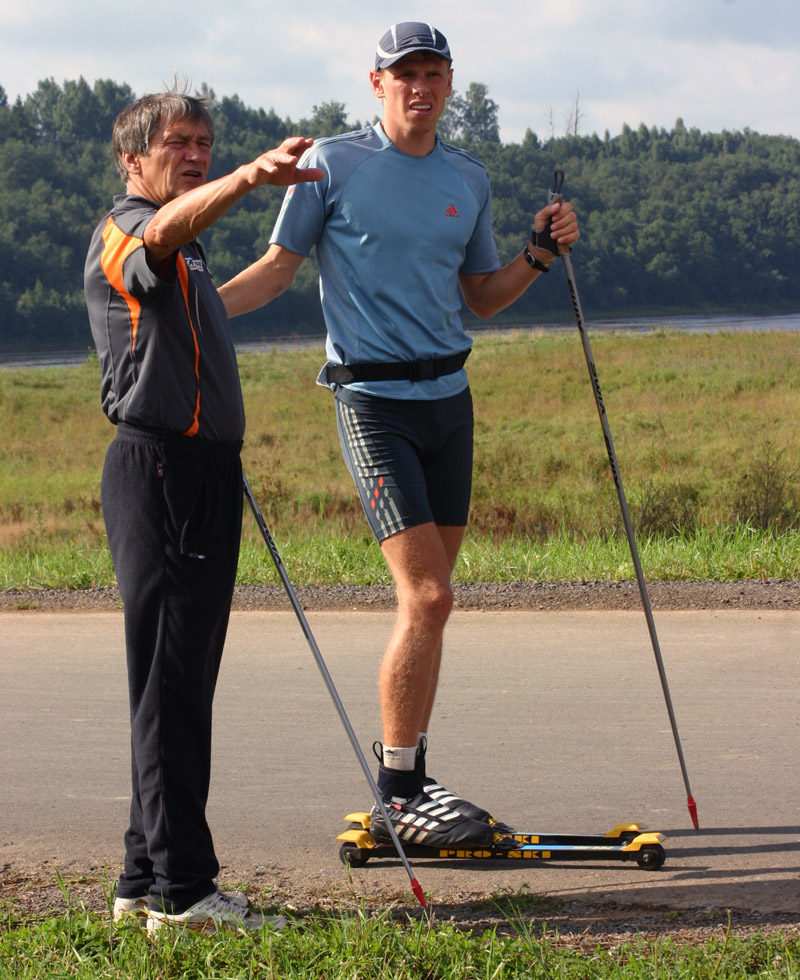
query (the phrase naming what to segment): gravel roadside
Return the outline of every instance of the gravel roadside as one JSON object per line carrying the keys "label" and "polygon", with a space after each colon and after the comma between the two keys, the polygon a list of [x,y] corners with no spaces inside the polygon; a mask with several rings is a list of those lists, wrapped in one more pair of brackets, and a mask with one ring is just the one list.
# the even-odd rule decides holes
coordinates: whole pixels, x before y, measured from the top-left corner
{"label": "gravel roadside", "polygon": [[[636,581],[529,582],[493,584],[455,584],[455,609],[470,610],[624,610],[641,608],[641,599]],[[800,609],[800,580],[747,580],[737,582],[653,581],[646,585],[653,610],[710,609]],[[120,599],[116,588],[71,591],[47,589],[0,591],[0,610],[69,611],[96,611],[120,609]],[[301,604],[305,610],[342,609],[371,611],[395,608],[394,589],[390,586],[338,586],[297,586],[296,591]],[[283,588],[279,586],[240,586],[235,589],[233,608],[238,611],[290,610],[291,606]]]}

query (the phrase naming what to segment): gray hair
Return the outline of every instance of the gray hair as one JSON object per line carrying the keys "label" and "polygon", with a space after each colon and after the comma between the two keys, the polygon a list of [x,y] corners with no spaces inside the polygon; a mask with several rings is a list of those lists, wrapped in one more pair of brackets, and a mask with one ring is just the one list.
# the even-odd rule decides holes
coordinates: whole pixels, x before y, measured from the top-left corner
{"label": "gray hair", "polygon": [[113,127],[112,140],[115,163],[122,179],[127,182],[129,175],[122,158],[124,151],[147,155],[151,139],[160,126],[167,126],[184,119],[205,125],[213,145],[214,127],[211,111],[212,102],[210,97],[188,95],[185,91],[179,91],[177,82],[166,92],[146,95],[133,102],[118,115]]}

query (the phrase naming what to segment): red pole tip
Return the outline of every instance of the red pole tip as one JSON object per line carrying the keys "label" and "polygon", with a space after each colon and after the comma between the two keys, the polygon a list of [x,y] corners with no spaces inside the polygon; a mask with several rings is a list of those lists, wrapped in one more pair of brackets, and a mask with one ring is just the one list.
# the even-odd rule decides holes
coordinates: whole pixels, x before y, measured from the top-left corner
{"label": "red pole tip", "polygon": [[415,877],[410,879],[411,888],[422,907],[427,909],[427,903],[421,886]]}
{"label": "red pole tip", "polygon": [[699,829],[699,825],[697,811],[697,805],[693,797],[689,796],[687,800],[688,809],[695,829]]}

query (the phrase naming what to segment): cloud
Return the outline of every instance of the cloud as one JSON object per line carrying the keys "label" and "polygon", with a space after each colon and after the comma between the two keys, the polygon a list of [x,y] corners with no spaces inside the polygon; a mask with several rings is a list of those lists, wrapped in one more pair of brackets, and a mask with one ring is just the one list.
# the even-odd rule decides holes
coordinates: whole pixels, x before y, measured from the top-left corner
{"label": "cloud", "polygon": [[[455,88],[463,92],[473,80],[485,83],[500,109],[501,136],[506,141],[521,140],[528,127],[546,136],[549,107],[558,126],[579,92],[583,133],[619,132],[623,123],[671,128],[677,116],[704,130],[752,128],[761,132],[800,135],[795,93],[800,89],[800,5],[794,0],[772,0],[768,6],[747,0],[677,0],[656,5],[650,0],[564,0],[547,6],[526,0],[507,0],[501,5],[469,0],[437,0],[435,25],[447,34],[454,56]],[[205,81],[219,96],[236,94],[247,104],[299,120],[324,101],[345,102],[351,119],[370,120],[380,111],[367,82],[377,39],[390,23],[410,17],[406,4],[393,2],[355,6],[348,0],[306,0],[301,4],[276,4],[266,0],[240,0],[234,6],[203,0],[184,5],[142,0],[134,7],[90,0],[77,5],[56,4],[53,0],[28,0],[0,7],[0,83],[11,98],[32,92],[40,79],[108,78],[129,84],[137,94],[162,87],[176,69],[198,86]]]}
{"label": "cloud", "polygon": [[[485,75],[475,77],[486,83],[498,106],[503,139],[520,139],[527,127],[542,135],[548,135],[550,111],[558,134],[578,94],[582,116],[580,133],[618,133],[624,123],[670,128],[679,116],[689,125],[712,131],[749,128],[768,133],[786,133],[800,137],[800,120],[793,110],[800,81],[800,59],[797,54],[800,33],[800,5],[787,4],[780,30],[753,5],[736,0],[719,0],[698,4],[683,0],[659,6],[635,0],[601,4],[576,0],[541,18],[535,11],[514,22],[519,29],[503,44],[504,62],[485,60]],[[469,63],[481,63],[473,49]]]}

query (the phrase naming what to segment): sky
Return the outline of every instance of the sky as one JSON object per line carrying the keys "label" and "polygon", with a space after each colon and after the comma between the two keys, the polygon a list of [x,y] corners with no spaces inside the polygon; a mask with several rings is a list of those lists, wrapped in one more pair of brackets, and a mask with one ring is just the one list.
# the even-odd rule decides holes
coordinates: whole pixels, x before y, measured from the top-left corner
{"label": "sky", "polygon": [[800,136],[800,3],[796,0],[609,0],[432,0],[428,4],[342,0],[196,0],[180,3],[169,0],[22,0],[0,0],[0,82],[10,101],[34,91],[40,80],[108,79],[130,85],[136,95],[162,90],[176,71],[198,88],[205,82],[218,97],[238,95],[245,104],[300,121],[322,102],[344,102],[349,121],[369,122],[381,111],[367,81],[378,39],[391,24],[403,20],[427,20],[447,36],[453,56],[454,90],[465,91],[471,82],[482,82],[499,108],[500,138],[506,143],[521,141],[529,128],[542,138],[563,134],[577,106],[579,134],[618,135],[624,124],[671,129],[678,118],[704,132],[750,129],[763,134]]}

